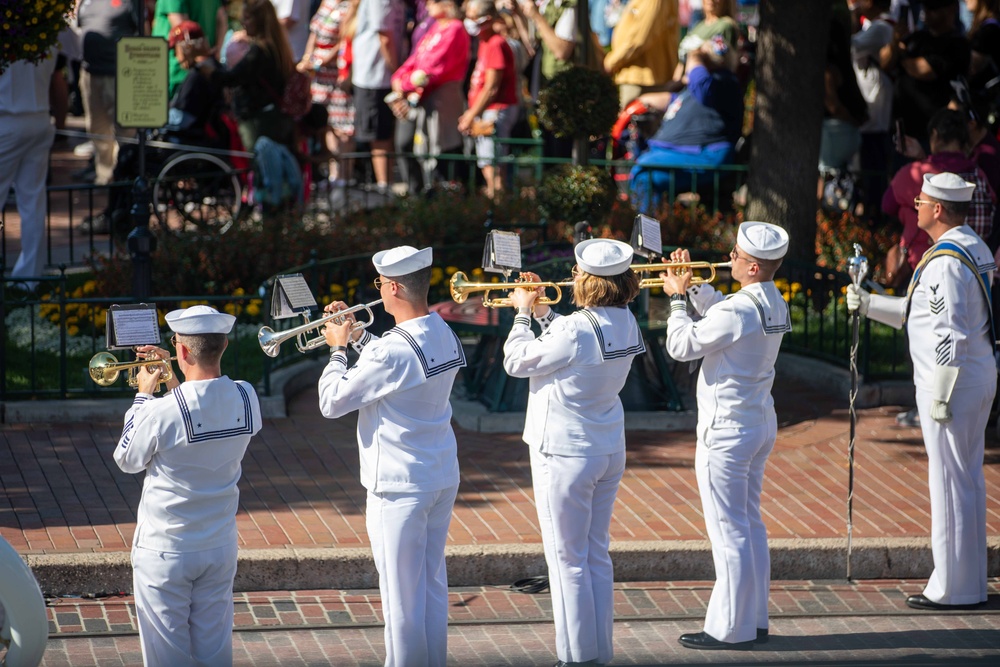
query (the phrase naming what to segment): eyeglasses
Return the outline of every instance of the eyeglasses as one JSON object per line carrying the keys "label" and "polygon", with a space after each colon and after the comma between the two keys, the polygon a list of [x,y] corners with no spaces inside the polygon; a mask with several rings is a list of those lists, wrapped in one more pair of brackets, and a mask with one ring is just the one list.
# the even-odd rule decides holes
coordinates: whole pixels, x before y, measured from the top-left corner
{"label": "eyeglasses", "polygon": [[573,278],[576,278],[581,276],[585,273],[576,265],[574,265],[571,270],[571,274]]}
{"label": "eyeglasses", "polygon": [[915,208],[919,208],[923,204],[932,205],[936,205],[934,204],[938,203],[930,200],[923,200],[916,196],[913,201]]}
{"label": "eyeglasses", "polygon": [[730,257],[732,261],[736,261],[742,259],[750,263],[756,263],[756,261],[751,257],[747,255],[740,255],[735,246],[730,253]]}
{"label": "eyeglasses", "polygon": [[177,335],[175,334],[170,337],[169,341],[172,347],[176,349],[177,345]]}
{"label": "eyeglasses", "polygon": [[382,286],[387,284],[394,283],[401,289],[404,287],[396,281],[387,279],[379,278],[375,278],[373,283],[377,290],[381,290]]}

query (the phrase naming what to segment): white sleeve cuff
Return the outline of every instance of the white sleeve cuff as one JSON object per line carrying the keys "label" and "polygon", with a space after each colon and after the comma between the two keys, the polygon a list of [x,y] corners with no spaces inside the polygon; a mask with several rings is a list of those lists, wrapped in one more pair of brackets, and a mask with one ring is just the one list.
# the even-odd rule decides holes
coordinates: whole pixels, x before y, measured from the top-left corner
{"label": "white sleeve cuff", "polygon": [[945,403],[949,402],[960,372],[960,368],[949,366],[935,366],[932,381],[932,396],[933,400]]}

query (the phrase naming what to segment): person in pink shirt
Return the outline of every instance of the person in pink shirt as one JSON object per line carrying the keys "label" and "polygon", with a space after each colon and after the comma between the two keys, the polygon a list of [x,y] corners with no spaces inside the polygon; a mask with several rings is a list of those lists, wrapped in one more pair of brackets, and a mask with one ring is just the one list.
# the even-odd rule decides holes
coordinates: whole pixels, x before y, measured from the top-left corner
{"label": "person in pink shirt", "polygon": [[882,208],[886,214],[897,217],[903,226],[900,244],[904,249],[908,263],[914,268],[930,245],[930,236],[917,225],[917,212],[914,201],[920,195],[924,175],[947,172],[958,174],[967,181],[976,185],[966,223],[983,239],[989,239],[992,228],[996,197],[988,182],[986,175],[968,155],[969,136],[965,118],[960,112],[945,108],[935,113],[928,125],[931,155],[925,159],[916,140],[906,136],[907,156],[917,159],[902,167],[893,178],[883,197]]}
{"label": "person in pink shirt", "polygon": [[491,199],[504,188],[500,170],[494,168],[494,157],[504,153],[504,145],[497,148],[494,139],[509,137],[519,115],[516,66],[513,52],[505,37],[494,30],[499,15],[492,0],[467,0],[465,27],[470,36],[479,38],[476,62],[471,78],[468,99],[469,109],[457,120],[460,133],[474,137],[478,164],[486,182],[487,194]]}
{"label": "person in pink shirt", "polygon": [[[461,20],[461,11],[454,0],[436,0],[426,2],[427,12],[436,20],[410,55],[394,73],[391,80],[392,92],[390,106],[398,119],[395,136],[397,153],[414,153],[414,135],[418,130],[425,139],[428,170],[433,170],[441,179],[460,180],[459,169],[464,162],[456,162],[453,170],[445,170],[436,156],[449,153],[462,153],[463,139],[458,130],[458,120],[465,107],[463,84],[469,61],[470,40]],[[401,173],[408,183],[410,195],[431,189],[432,183],[426,182],[421,164],[411,157],[403,155],[399,162]]]}

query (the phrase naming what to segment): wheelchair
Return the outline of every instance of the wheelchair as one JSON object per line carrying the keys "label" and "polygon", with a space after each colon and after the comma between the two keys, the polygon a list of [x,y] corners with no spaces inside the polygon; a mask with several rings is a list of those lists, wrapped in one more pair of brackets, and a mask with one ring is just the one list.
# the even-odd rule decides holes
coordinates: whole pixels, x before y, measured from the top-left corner
{"label": "wheelchair", "polygon": [[[204,233],[222,234],[232,228],[245,210],[247,175],[250,163],[248,154],[240,150],[235,125],[225,116],[219,116],[218,129],[210,133],[179,133],[168,128],[153,130],[147,134],[145,154],[145,172],[149,175],[152,210],[157,223],[162,230],[172,233],[194,230]],[[130,181],[139,171],[139,147],[132,143],[120,145],[114,177],[115,182]],[[114,221],[129,213],[132,205],[132,187],[112,187],[108,210]]]}

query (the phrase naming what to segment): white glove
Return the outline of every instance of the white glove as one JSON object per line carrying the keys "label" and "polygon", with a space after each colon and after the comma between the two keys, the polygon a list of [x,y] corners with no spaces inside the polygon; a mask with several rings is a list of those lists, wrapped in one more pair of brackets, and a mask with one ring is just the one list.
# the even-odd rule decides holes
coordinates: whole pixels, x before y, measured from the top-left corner
{"label": "white glove", "polygon": [[931,418],[940,423],[949,423],[952,419],[952,414],[950,410],[949,403],[940,401],[934,400],[931,409]]}
{"label": "white glove", "polygon": [[870,303],[870,293],[862,289],[857,287],[853,283],[847,286],[846,300],[848,311],[852,313],[858,310],[862,316],[867,316]]}
{"label": "white glove", "polygon": [[951,396],[959,374],[959,368],[947,366],[935,366],[932,381],[932,395],[931,418],[940,423],[948,423],[953,419],[949,404]]}

